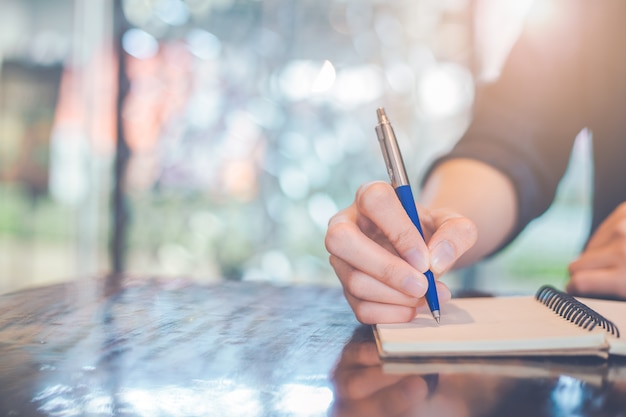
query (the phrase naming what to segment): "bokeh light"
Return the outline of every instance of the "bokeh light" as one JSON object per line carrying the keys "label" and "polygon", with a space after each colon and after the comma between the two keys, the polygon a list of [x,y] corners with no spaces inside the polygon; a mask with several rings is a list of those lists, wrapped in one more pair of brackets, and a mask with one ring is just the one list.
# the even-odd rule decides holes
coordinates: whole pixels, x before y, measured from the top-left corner
{"label": "bokeh light", "polygon": [[132,56],[139,59],[147,59],[155,56],[159,49],[159,45],[156,39],[148,33],[140,29],[130,29],[124,33],[122,43],[125,51]]}
{"label": "bokeh light", "polygon": [[421,110],[427,117],[434,118],[441,118],[453,116],[468,111],[473,101],[473,80],[471,75],[467,69],[458,65],[450,63],[435,65],[422,73],[418,83],[418,87],[419,105]]}

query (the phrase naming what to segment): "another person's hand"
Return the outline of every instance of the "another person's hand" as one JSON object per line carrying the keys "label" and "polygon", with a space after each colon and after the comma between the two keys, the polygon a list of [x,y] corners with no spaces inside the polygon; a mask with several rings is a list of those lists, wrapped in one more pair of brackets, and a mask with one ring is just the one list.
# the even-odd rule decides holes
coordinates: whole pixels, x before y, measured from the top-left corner
{"label": "another person's hand", "polygon": [[[429,210],[418,207],[427,245],[405,212],[392,187],[386,182],[372,182],[360,187],[352,204],[331,218],[325,240],[326,247],[330,254],[330,262],[341,282],[346,297],[358,320],[365,324],[410,321],[415,315],[416,307],[423,303],[428,284],[423,273],[429,269],[438,276],[450,269],[454,264],[475,242],[477,237],[476,227],[471,220],[448,210]],[[450,292],[444,284],[438,281],[437,286],[440,302],[450,298]]]}
{"label": "another person's hand", "polygon": [[568,291],[576,294],[594,296],[607,296],[626,299],[626,202],[617,207],[598,228],[592,236],[581,255],[569,265],[570,280],[567,287]]}

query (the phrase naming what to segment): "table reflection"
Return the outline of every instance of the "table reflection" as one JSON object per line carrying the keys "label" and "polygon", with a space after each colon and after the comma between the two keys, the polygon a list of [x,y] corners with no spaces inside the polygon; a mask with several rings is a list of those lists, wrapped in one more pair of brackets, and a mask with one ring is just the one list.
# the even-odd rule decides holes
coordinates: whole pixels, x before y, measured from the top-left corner
{"label": "table reflection", "polygon": [[312,286],[276,286],[265,283],[223,282],[211,286],[190,282],[141,279],[104,292],[74,284],[49,286],[0,296],[0,416],[117,416],[140,417],[165,416],[183,417],[202,416],[254,417],[449,416],[461,417],[518,416],[624,416],[626,402],[626,362],[575,359],[565,360],[416,360],[408,362],[380,362],[371,327],[358,325],[339,288]]}
{"label": "table reflection", "polygon": [[355,331],[351,340],[345,347],[331,377],[336,398],[328,413],[331,417],[376,416],[456,416],[623,416],[626,409],[626,360],[612,359],[608,362],[592,358],[514,359],[492,359],[464,360],[459,358],[444,360],[380,361],[371,329],[363,325]]}
{"label": "table reflection", "polygon": [[327,377],[356,324],[338,288],[306,286],[277,286],[260,283],[223,282],[215,285],[201,285],[191,282],[146,280],[102,294],[89,289],[83,291],[76,285],[60,285],[0,296],[0,415],[21,416],[230,416],[236,417],[325,416],[334,396]]}

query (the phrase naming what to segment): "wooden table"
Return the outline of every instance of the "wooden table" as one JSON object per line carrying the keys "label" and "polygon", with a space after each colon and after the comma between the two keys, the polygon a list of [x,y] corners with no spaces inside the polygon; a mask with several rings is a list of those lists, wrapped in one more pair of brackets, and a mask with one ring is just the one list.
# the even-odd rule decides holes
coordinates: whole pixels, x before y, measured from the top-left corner
{"label": "wooden table", "polygon": [[418,361],[380,364],[370,328],[357,324],[339,289],[311,286],[277,286],[261,283],[225,282],[213,285],[145,279],[129,282],[104,294],[92,283],[74,283],[40,288],[0,296],[0,416],[392,416],[626,416],[626,363],[583,360],[525,362],[487,360],[471,363]]}

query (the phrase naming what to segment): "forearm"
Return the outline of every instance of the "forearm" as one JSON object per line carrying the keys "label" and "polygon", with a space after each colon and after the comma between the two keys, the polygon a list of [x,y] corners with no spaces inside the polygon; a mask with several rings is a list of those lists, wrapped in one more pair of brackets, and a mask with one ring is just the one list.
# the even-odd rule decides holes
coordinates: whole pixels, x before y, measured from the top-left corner
{"label": "forearm", "polygon": [[507,177],[499,171],[481,162],[468,159],[454,159],[445,162],[438,166],[430,175],[420,195],[420,203],[431,210],[442,209],[450,209],[470,219],[475,223],[478,233],[478,239],[475,245],[463,255],[455,265],[456,268],[474,263],[495,250],[503,244],[513,230],[517,216],[516,194],[513,185]]}

